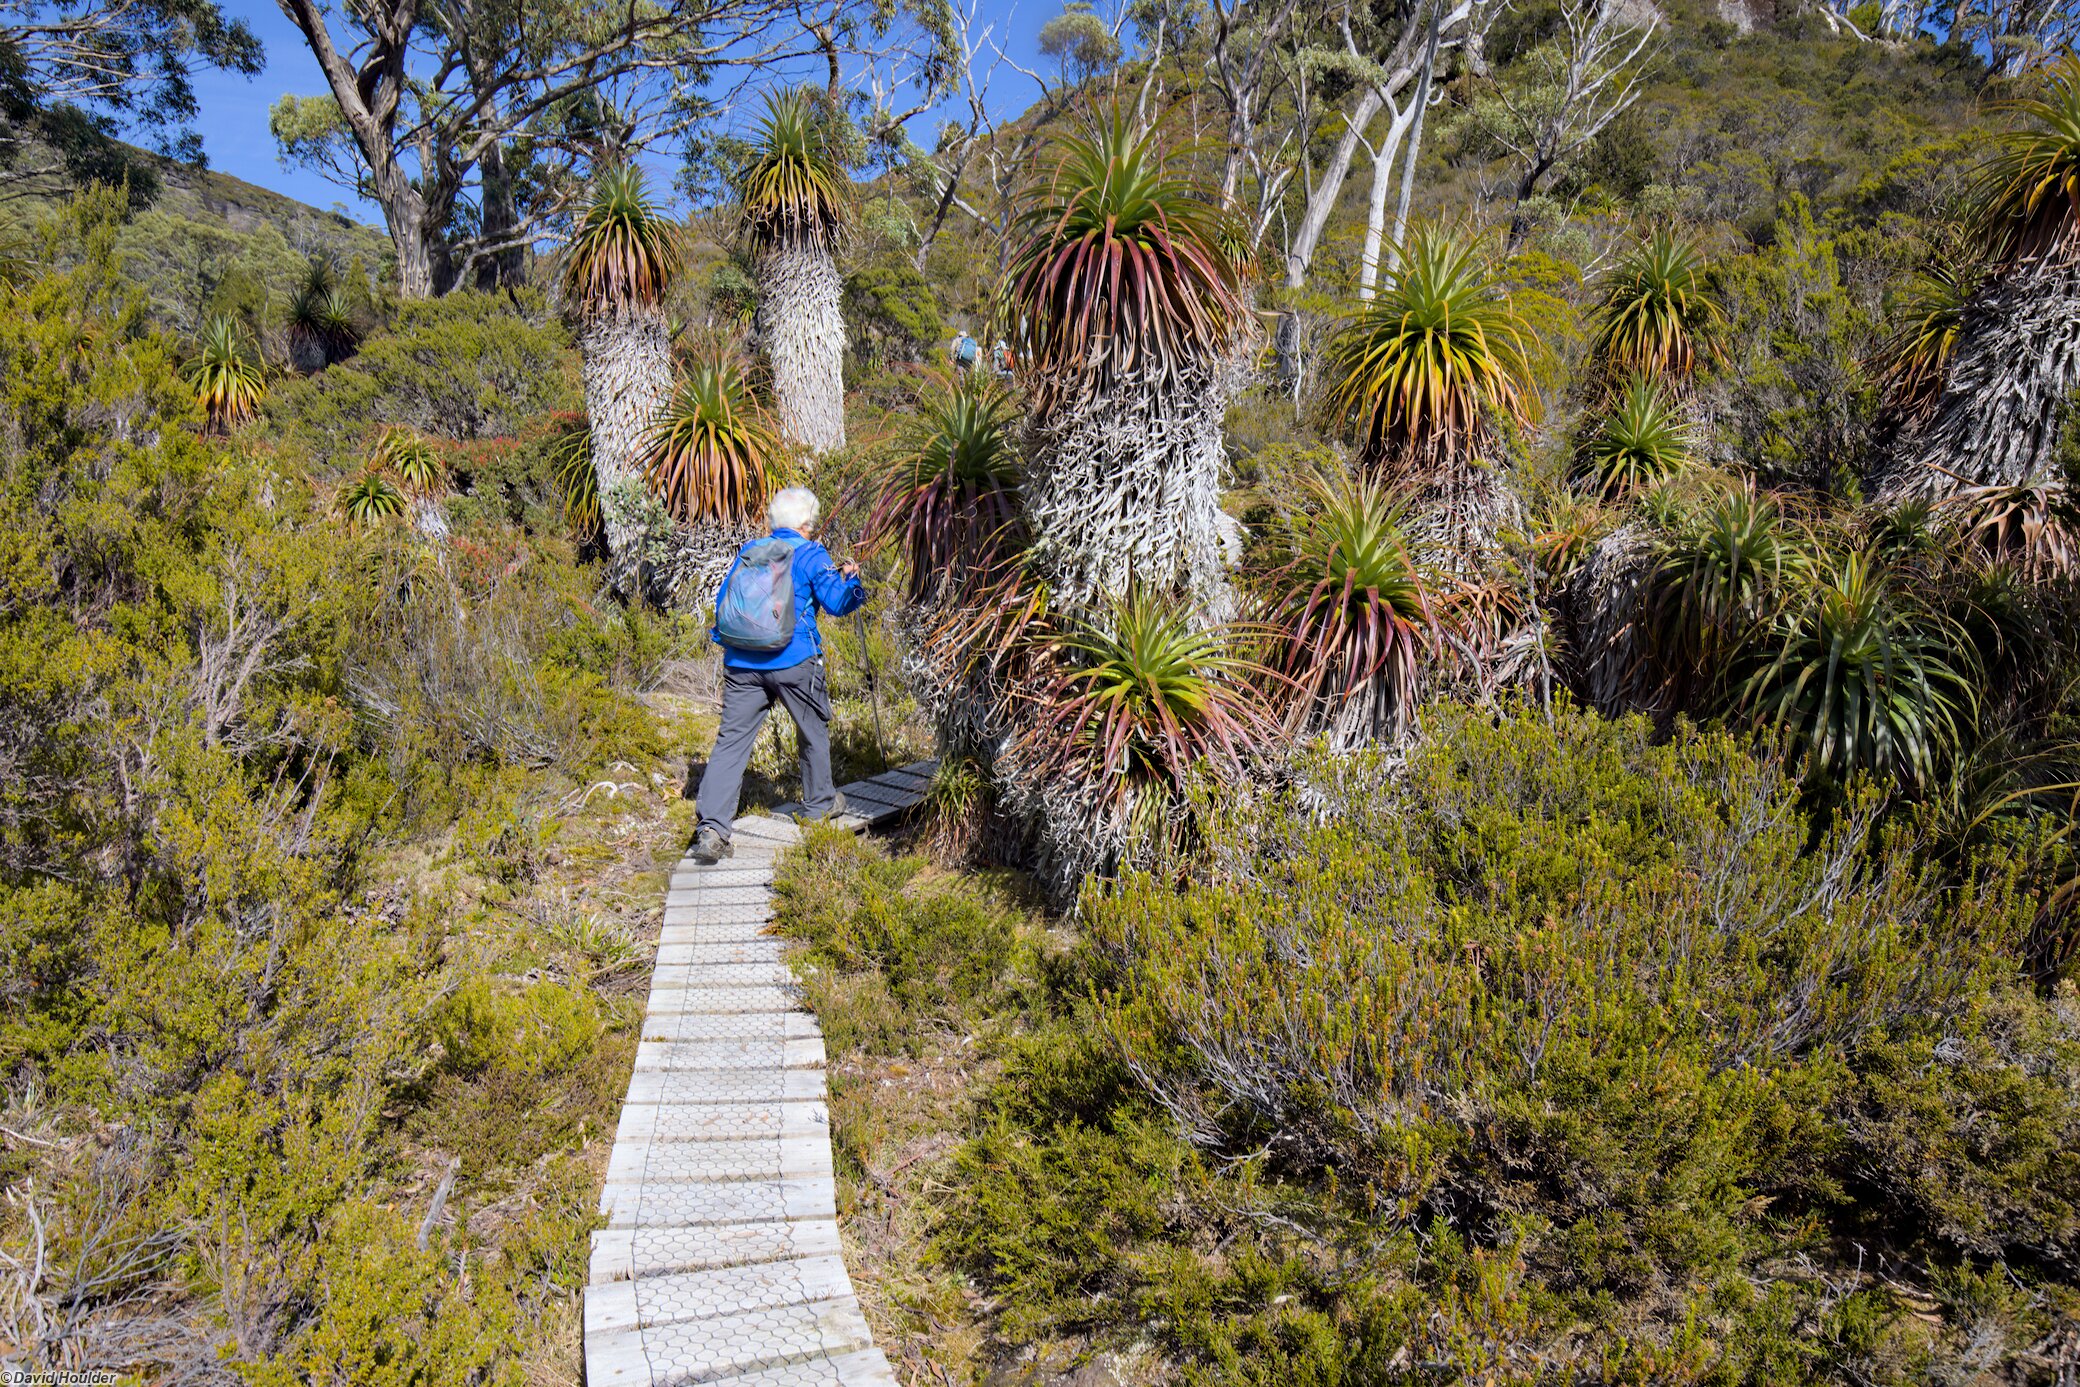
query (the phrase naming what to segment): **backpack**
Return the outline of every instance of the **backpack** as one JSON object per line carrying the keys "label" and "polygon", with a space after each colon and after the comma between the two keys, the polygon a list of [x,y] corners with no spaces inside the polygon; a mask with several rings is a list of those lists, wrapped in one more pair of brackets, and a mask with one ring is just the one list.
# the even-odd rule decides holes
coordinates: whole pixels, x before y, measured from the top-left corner
{"label": "backpack", "polygon": [[735,567],[726,579],[716,604],[714,633],[725,647],[749,653],[769,654],[784,650],[794,639],[797,617],[792,568],[796,542],[778,538],[754,540],[742,549]]}
{"label": "backpack", "polygon": [[978,349],[976,342],[964,334],[955,344],[955,355],[957,362],[963,366],[972,365],[976,360]]}

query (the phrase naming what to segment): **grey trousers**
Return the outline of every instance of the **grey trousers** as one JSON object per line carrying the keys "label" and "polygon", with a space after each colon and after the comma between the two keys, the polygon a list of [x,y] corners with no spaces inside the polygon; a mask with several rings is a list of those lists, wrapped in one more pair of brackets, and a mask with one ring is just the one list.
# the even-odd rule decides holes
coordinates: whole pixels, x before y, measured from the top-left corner
{"label": "grey trousers", "polygon": [[828,725],[831,713],[823,662],[820,657],[774,672],[730,669],[725,672],[721,718],[716,741],[696,794],[700,829],[713,828],[726,842],[738,809],[743,776],[769,709],[777,702],[784,706],[799,732],[802,807],[812,816],[827,813],[834,804]]}

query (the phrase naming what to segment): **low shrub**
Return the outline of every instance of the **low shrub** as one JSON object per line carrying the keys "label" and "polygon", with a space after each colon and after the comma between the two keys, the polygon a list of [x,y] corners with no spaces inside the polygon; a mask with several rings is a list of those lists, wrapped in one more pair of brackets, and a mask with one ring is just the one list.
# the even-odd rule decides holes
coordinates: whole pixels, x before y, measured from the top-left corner
{"label": "low shrub", "polygon": [[841,1049],[870,1044],[883,1054],[905,1053],[917,1046],[919,1028],[970,1024],[974,1019],[1003,1009],[1034,971],[1033,944],[1022,935],[1010,906],[942,881],[936,890],[923,858],[893,857],[839,829],[812,829],[804,844],[786,857],[774,889],[786,933],[807,943],[806,984],[830,1042]]}
{"label": "low shrub", "polygon": [[1209,809],[1205,858],[1186,883],[1133,875],[1083,902],[1090,951],[1072,956],[984,1096],[936,1232],[938,1251],[991,1295],[1003,1358],[1049,1356],[1068,1342],[1157,1355],[1180,1381],[1319,1384],[1418,1381],[1732,1383],[1961,1381],[1997,1362],[2022,1374],[2067,1312],[2076,1182],[2073,1002],[2032,992],[2017,965],[2033,904],[2000,869],[1945,884],[1879,824],[1871,797],[1853,793],[1829,824],[1815,824],[1793,773],[1722,734],[1682,730],[1661,742],[1644,722],[1433,707],[1407,760],[1305,758],[1294,785]]}
{"label": "low shrub", "polygon": [[538,290],[522,290],[509,295],[461,291],[437,299],[403,302],[388,329],[370,336],[355,357],[310,377],[282,381],[272,393],[265,408],[269,434],[293,453],[303,453],[341,468],[360,458],[381,426],[399,425],[436,438],[459,441],[518,435],[534,416],[582,408],[577,359],[566,332]]}

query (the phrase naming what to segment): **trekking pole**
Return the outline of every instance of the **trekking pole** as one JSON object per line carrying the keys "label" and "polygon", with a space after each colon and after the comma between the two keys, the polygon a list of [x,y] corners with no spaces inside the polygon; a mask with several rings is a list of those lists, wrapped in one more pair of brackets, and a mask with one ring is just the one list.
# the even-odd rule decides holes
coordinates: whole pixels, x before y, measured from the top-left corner
{"label": "trekking pole", "polygon": [[[890,768],[878,699],[878,680],[868,643],[868,636],[863,607],[854,610],[855,628],[860,644],[860,653],[871,709],[876,741],[876,749],[884,771]],[[857,542],[845,546],[857,550]]]}
{"label": "trekking pole", "polygon": [[878,681],[868,645],[868,638],[862,607],[854,612],[856,630],[859,638],[866,685],[869,695],[875,733],[877,751],[883,770],[888,769],[889,763],[878,700]]}

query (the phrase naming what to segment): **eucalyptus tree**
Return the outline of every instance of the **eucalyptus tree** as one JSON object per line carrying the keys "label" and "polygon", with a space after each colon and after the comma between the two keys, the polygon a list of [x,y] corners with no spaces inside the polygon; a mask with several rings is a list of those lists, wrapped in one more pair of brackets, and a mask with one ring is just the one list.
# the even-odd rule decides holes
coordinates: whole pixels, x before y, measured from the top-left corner
{"label": "eucalyptus tree", "polygon": [[[817,39],[796,22],[804,7],[798,0],[664,0],[639,6],[607,0],[398,0],[382,5],[332,5],[323,0],[280,0],[302,34],[328,85],[323,96],[282,98],[270,122],[285,158],[313,167],[381,207],[397,253],[400,290],[411,299],[443,294],[482,264],[494,266],[569,212],[594,164],[623,162],[649,143],[681,133],[702,105],[700,88],[722,74],[742,76],[821,52]],[[519,203],[513,163],[523,146],[537,165],[524,172],[541,194]]]}
{"label": "eucalyptus tree", "polygon": [[1647,61],[1653,54],[1660,18],[1651,7],[1633,7],[1616,0],[1560,0],[1555,37],[1531,50],[1512,70],[1493,83],[1473,107],[1473,121],[1518,166],[1509,244],[1514,248],[1530,228],[1524,206],[1546,179],[1581,153],[1643,95]]}
{"label": "eucalyptus tree", "polygon": [[641,170],[626,164],[601,174],[569,248],[563,278],[566,309],[576,321],[590,429],[590,452],[615,588],[631,591],[643,532],[636,515],[641,494],[643,453],[651,425],[672,392],[673,372],[663,299],[681,267],[677,229],[660,214],[647,195]]}
{"label": "eucalyptus tree", "polygon": [[[1339,43],[1306,56],[1312,64],[1346,78],[1352,87],[1334,122],[1338,133],[1316,175],[1303,187],[1304,200],[1285,252],[1286,288],[1301,289],[1361,147],[1372,161],[1375,211],[1368,225],[1368,252],[1361,263],[1375,267],[1385,196],[1400,149],[1429,97],[1423,78],[1435,63],[1438,49],[1458,46],[1469,25],[1484,20],[1466,0],[1419,0],[1412,7],[1392,12],[1391,22],[1362,24],[1345,15],[1338,20]],[[1383,113],[1386,126],[1375,135],[1374,128]],[[1369,295],[1372,281],[1369,277],[1362,288]]]}
{"label": "eucalyptus tree", "polygon": [[206,69],[256,76],[265,62],[260,41],[246,21],[229,17],[215,0],[0,0],[0,186],[13,192],[52,191],[66,182],[119,181],[126,175],[149,179],[150,171],[118,142],[117,136],[136,132],[169,157],[194,158],[201,153],[200,137],[187,125],[199,114],[193,78]]}
{"label": "eucalyptus tree", "polygon": [[1185,591],[1201,621],[1218,621],[1234,609],[1225,573],[1220,499],[1223,413],[1240,376],[1256,328],[1244,295],[1241,267],[1209,191],[1177,171],[1153,132],[1138,132],[1116,107],[1065,144],[1057,167],[1033,183],[1019,223],[1023,240],[1008,275],[1005,306],[1029,400],[1025,512],[1035,532],[1035,555],[1054,602],[1066,612],[1095,612],[1134,584]]}
{"label": "eucalyptus tree", "polygon": [[770,364],[779,425],[786,435],[819,453],[842,447],[845,440],[842,361],[846,338],[841,309],[842,284],[836,261],[837,246],[849,218],[849,182],[827,126],[804,92],[770,95],[752,158],[740,178],[741,221],[754,258],[759,289],[757,324],[760,344]]}

